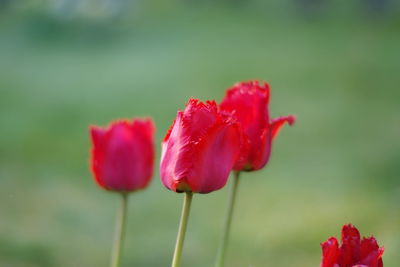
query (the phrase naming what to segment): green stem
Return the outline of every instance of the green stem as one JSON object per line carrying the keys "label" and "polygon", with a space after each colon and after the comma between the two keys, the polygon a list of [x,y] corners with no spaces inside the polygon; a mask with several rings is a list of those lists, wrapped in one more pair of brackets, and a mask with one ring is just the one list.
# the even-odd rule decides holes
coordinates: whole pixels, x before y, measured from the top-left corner
{"label": "green stem", "polygon": [[192,192],[186,192],[185,195],[183,206],[178,233],[177,239],[176,242],[174,254],[173,256],[172,267],[179,267],[180,265],[180,260],[181,258],[184,241],[190,210],[193,194]]}
{"label": "green stem", "polygon": [[128,194],[126,193],[121,193],[121,203],[117,216],[117,222],[116,227],[115,236],[112,253],[110,266],[113,267],[119,267],[120,264],[121,254],[125,234],[126,222],[127,207],[128,201]]}
{"label": "green stem", "polygon": [[239,171],[235,171],[234,174],[233,184],[230,192],[227,212],[225,220],[224,229],[221,243],[218,252],[216,263],[215,267],[223,267],[224,265],[225,257],[229,239],[229,235],[231,226],[232,219],[236,196],[240,173]]}

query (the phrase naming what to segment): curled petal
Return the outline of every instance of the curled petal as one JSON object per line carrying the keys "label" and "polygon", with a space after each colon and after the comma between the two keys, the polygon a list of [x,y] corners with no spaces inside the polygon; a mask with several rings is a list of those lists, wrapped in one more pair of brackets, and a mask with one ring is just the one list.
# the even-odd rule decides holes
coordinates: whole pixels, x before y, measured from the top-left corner
{"label": "curled petal", "polygon": [[273,139],[277,136],[280,130],[285,123],[289,123],[289,126],[293,124],[295,120],[295,116],[287,116],[285,117],[280,117],[273,120],[271,125],[265,128],[260,136],[261,137],[257,140],[252,141],[254,146],[255,144],[257,149],[253,149],[248,157],[250,162],[252,162],[252,170],[257,170],[263,168],[268,162],[271,154],[272,144]]}
{"label": "curled petal", "polygon": [[285,123],[288,123],[289,125],[293,125],[296,119],[294,116],[290,115],[289,116],[283,117],[279,117],[272,120],[271,125],[271,135],[273,140],[277,135],[278,135],[280,130]]}

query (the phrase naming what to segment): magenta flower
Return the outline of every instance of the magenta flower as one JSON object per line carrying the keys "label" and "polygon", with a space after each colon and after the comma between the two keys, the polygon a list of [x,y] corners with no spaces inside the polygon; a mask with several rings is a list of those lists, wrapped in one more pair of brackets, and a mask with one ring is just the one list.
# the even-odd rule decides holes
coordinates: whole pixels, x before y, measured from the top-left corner
{"label": "magenta flower", "polygon": [[375,238],[373,237],[364,238],[360,241],[360,233],[353,225],[349,224],[343,226],[342,233],[342,243],[339,247],[339,242],[335,237],[331,237],[325,242],[321,244],[322,250],[322,256],[321,267],[383,267],[382,256],[384,252],[384,248],[379,246]]}
{"label": "magenta flower", "polygon": [[238,83],[231,88],[227,90],[225,97],[220,104],[221,110],[231,112],[235,116],[242,126],[244,133],[244,140],[240,156],[234,168],[237,172],[241,170],[248,171],[257,170],[263,168],[267,163],[269,159],[271,151],[272,141],[278,134],[282,126],[286,123],[293,124],[295,120],[294,116],[279,117],[274,119],[270,119],[269,111],[270,88],[268,83],[261,84],[257,81],[251,81]]}
{"label": "magenta flower", "polygon": [[92,149],[91,166],[95,180],[99,186],[107,190],[122,192],[129,192],[145,188],[149,183],[152,177],[154,161],[154,125],[151,119],[142,120],[138,119],[130,121],[118,121],[113,123],[108,127],[104,129],[93,125],[90,130],[93,145]]}
{"label": "magenta flower", "polygon": [[165,137],[162,146],[161,167],[160,165],[162,183],[169,189],[176,192],[181,192],[208,193],[222,188],[226,183],[234,163],[237,159],[241,143],[241,137],[238,124],[229,116],[218,111],[218,107],[214,101],[209,101],[202,103],[195,99],[190,99],[184,111],[179,111],[175,121]]}

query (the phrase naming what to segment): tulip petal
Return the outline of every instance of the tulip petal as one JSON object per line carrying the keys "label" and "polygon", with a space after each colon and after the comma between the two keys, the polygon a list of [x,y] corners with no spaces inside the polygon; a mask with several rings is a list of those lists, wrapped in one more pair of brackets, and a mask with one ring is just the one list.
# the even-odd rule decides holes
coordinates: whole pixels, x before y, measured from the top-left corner
{"label": "tulip petal", "polygon": [[256,141],[264,128],[269,122],[268,104],[269,100],[270,90],[269,85],[265,82],[263,86],[260,86],[258,81],[250,81],[236,84],[233,88],[229,89],[226,96],[220,105],[221,109],[226,111],[233,112],[233,114],[242,125],[245,132],[249,137],[251,142]]}
{"label": "tulip petal", "polygon": [[135,182],[130,179],[130,176],[134,173],[137,168],[137,163],[136,159],[141,156],[139,150],[133,144],[134,140],[130,133],[129,125],[122,122],[120,122],[113,125],[107,134],[108,142],[105,152],[107,159],[103,164],[103,178],[105,183],[110,187],[118,191],[122,191],[127,188],[131,188]]}
{"label": "tulip petal", "polygon": [[330,237],[326,242],[322,243],[321,242],[322,252],[322,261],[320,267],[334,267],[336,263],[337,265],[338,259],[339,261],[340,252],[337,239],[334,237]]}
{"label": "tulip petal", "polygon": [[206,133],[207,129],[211,126],[216,122],[217,114],[218,114],[217,107],[215,101],[208,101],[205,103],[201,102],[196,99],[190,99],[185,109],[183,118],[182,119],[183,127],[187,130],[186,134],[189,136],[192,141],[197,141]]}
{"label": "tulip petal", "polygon": [[370,237],[368,238],[364,238],[361,242],[361,260],[360,264],[362,264],[366,265],[370,267],[383,267],[382,256],[384,252],[384,248],[383,247],[379,247],[375,238],[374,237]]}
{"label": "tulip petal", "polygon": [[143,188],[147,186],[151,180],[146,177],[153,177],[153,168],[148,167],[154,165],[154,153],[155,155],[153,138],[154,134],[155,128],[154,124],[152,120],[148,119],[149,120],[135,120],[131,128],[132,132],[133,140],[134,140],[133,144],[137,153],[138,154],[132,155],[132,157],[136,163],[135,170],[135,176],[139,177],[143,177],[143,179],[131,179],[136,182],[136,184],[132,184],[132,188]]}
{"label": "tulip petal", "polygon": [[358,230],[353,225],[349,224],[348,225],[344,225],[342,231],[342,244],[340,249],[341,251],[341,258],[340,260],[341,266],[351,266],[352,264],[356,264],[359,260],[361,255],[360,244],[360,234]]}
{"label": "tulip petal", "polygon": [[267,127],[262,133],[260,136],[260,140],[258,143],[257,150],[253,149],[249,157],[249,161],[252,162],[252,170],[258,170],[264,167],[268,161],[271,153],[272,140],[271,136],[271,132]]}
{"label": "tulip petal", "polygon": [[188,177],[188,183],[194,192],[207,193],[220,189],[226,184],[229,174],[238,155],[240,148],[240,133],[236,124],[232,124],[230,125],[218,125],[209,131],[195,147],[195,152],[192,159],[196,163],[193,168]]}
{"label": "tulip petal", "polygon": [[278,135],[280,130],[285,123],[288,123],[289,125],[293,125],[295,121],[295,117],[291,115],[288,116],[276,118],[272,120],[271,125],[271,135],[273,140],[277,135]]}
{"label": "tulip petal", "polygon": [[190,135],[186,134],[187,128],[183,124],[183,112],[178,112],[177,117],[173,124],[162,145],[162,152],[160,166],[161,178],[164,185],[169,189],[175,192],[179,186],[179,183],[185,182],[188,172],[191,168],[192,163],[191,160],[192,149],[190,141]]}
{"label": "tulip petal", "polygon": [[256,150],[251,150],[252,154],[248,155],[250,162],[253,162],[253,166],[252,170],[257,170],[262,168],[268,163],[270,156],[272,147],[272,143],[273,139],[277,136],[280,130],[285,123],[289,123],[289,126],[293,124],[295,120],[295,116],[288,116],[284,117],[280,117],[273,120],[271,124],[265,128],[260,136],[259,140],[254,140],[253,145],[255,144],[257,148]]}
{"label": "tulip petal", "polygon": [[90,133],[93,146],[91,150],[91,156],[92,160],[91,169],[94,175],[95,181],[99,186],[104,188],[109,189],[108,187],[101,178],[102,178],[102,169],[101,167],[104,161],[104,148],[103,150],[105,136],[106,134],[106,130],[96,126],[91,126],[90,129]]}
{"label": "tulip petal", "polygon": [[253,149],[248,157],[250,162],[253,162],[252,166],[253,166],[252,170],[257,170],[263,168],[268,162],[270,157],[272,146],[272,141],[278,134],[283,125],[287,122],[291,125],[293,124],[295,120],[294,116],[289,116],[285,117],[280,117],[273,120],[271,125],[266,127],[260,136],[259,140],[253,140],[253,146],[256,145],[256,150]]}
{"label": "tulip petal", "polygon": [[97,147],[101,146],[102,142],[103,144],[104,137],[107,131],[99,127],[95,126],[91,126],[90,129],[91,139],[94,146]]}

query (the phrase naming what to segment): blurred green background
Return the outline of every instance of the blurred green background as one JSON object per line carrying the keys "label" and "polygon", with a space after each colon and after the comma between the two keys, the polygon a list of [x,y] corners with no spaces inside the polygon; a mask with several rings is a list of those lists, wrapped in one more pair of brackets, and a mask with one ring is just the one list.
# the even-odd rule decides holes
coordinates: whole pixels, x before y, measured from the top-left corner
{"label": "blurred green background", "polygon": [[[183,109],[188,97],[220,100],[226,88],[239,81],[253,79],[268,80],[272,87],[271,112],[273,116],[296,114],[299,119],[294,127],[285,127],[274,144],[271,160],[264,170],[244,175],[240,187],[227,264],[234,267],[284,266],[319,266],[321,251],[319,244],[332,235],[339,236],[342,224],[352,222],[366,236],[374,234],[385,249],[384,266],[397,266],[400,261],[400,14],[399,2],[393,1],[320,1],[315,0],[251,1],[138,0],[134,1],[16,1],[1,0],[0,8],[0,266],[108,266],[118,196],[101,190],[95,185],[88,169],[89,142],[88,129],[89,124],[107,125],[111,120],[136,116],[153,116],[157,125],[157,151],[159,156],[161,140],[179,109]],[[155,177],[149,189],[130,196],[129,219],[123,266],[170,266],[183,196],[166,190],[159,180],[157,158]],[[184,249],[183,266],[201,267],[213,266],[227,199],[229,183],[223,190],[205,195],[195,195]]]}

